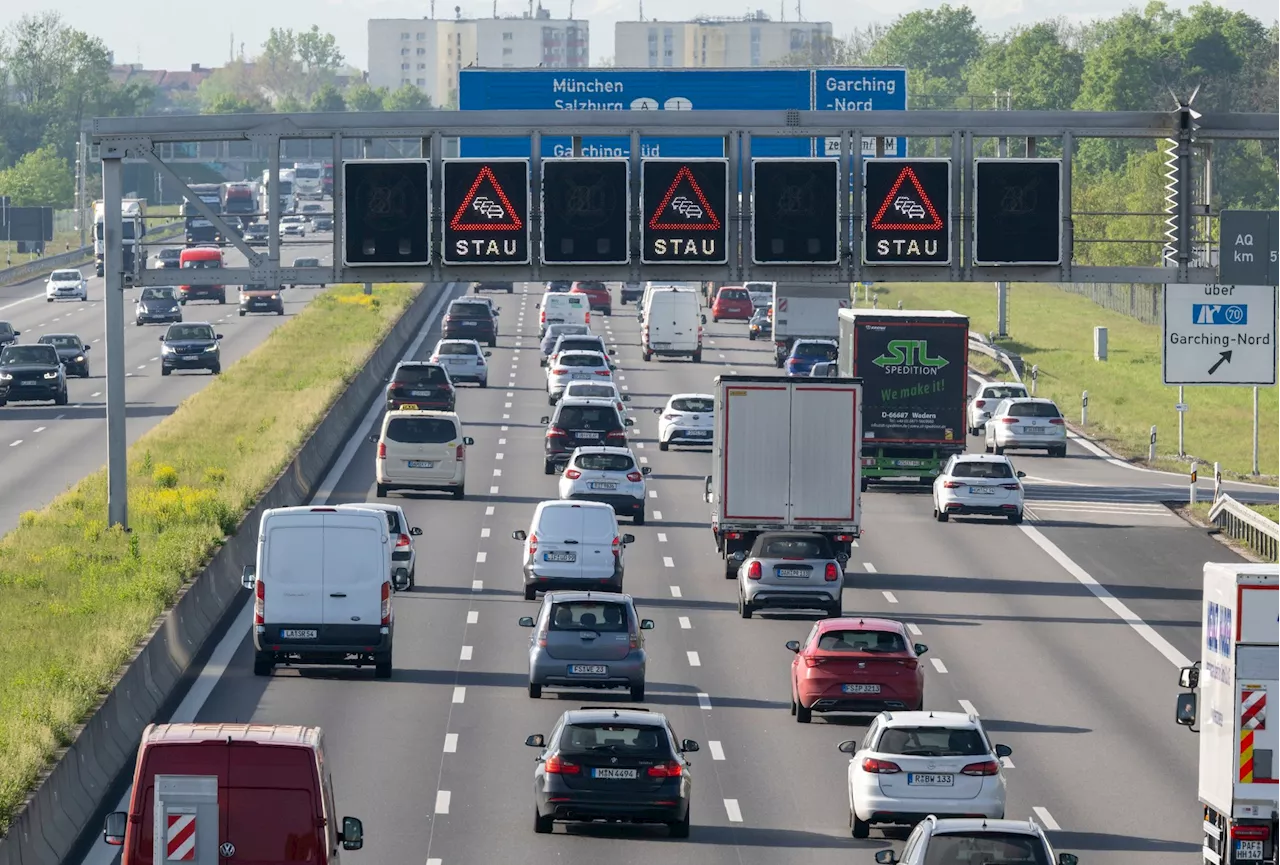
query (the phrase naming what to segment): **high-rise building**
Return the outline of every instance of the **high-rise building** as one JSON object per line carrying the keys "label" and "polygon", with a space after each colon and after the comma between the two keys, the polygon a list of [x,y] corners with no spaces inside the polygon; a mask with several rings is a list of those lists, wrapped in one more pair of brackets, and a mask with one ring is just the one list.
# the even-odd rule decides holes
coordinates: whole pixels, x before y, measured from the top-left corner
{"label": "high-rise building", "polygon": [[753,15],[742,17],[706,17],[680,22],[654,21],[623,21],[615,24],[615,66],[621,68],[654,67],[745,67],[768,66],[790,55],[813,56],[822,45],[830,45],[833,27],[830,22],[774,21],[762,10]]}
{"label": "high-rise building", "polygon": [[551,19],[549,11],[538,8],[533,16],[474,19],[370,19],[368,23],[369,85],[394,90],[408,83],[422,89],[437,107],[457,107],[458,71],[469,66],[492,68],[524,68],[531,67],[576,68],[589,66],[589,29],[587,20]]}

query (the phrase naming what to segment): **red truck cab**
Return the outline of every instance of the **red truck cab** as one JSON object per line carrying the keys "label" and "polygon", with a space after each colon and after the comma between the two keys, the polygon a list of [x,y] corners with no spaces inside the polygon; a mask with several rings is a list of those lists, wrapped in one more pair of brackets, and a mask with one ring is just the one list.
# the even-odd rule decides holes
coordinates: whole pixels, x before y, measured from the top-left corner
{"label": "red truck cab", "polygon": [[[224,265],[223,254],[221,248],[210,246],[199,246],[183,249],[180,254],[179,265],[180,270],[211,269],[222,269]],[[180,285],[178,289],[180,302],[185,304],[188,300],[197,299],[215,300],[222,305],[226,303],[226,291],[224,285]]]}
{"label": "red truck cab", "polygon": [[[336,819],[330,770],[324,755],[322,730],[308,727],[234,724],[151,724],[144,730],[136,764],[128,811],[109,814],[102,834],[107,844],[123,847],[121,865],[153,865],[155,834],[155,776],[217,776],[218,822],[216,833],[220,855],[243,865],[278,865],[300,863],[311,865],[340,865],[340,851],[361,849],[364,828],[357,818]],[[195,824],[193,835],[208,830]]]}

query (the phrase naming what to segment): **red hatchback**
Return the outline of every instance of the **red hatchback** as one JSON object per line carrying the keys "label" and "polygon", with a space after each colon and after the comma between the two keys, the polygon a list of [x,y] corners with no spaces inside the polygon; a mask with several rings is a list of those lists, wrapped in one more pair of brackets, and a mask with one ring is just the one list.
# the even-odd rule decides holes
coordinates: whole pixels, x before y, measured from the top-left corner
{"label": "red hatchback", "polygon": [[719,289],[711,308],[713,322],[717,322],[723,319],[749,321],[753,315],[754,307],[749,292],[742,286],[724,286]]}
{"label": "red hatchback", "polygon": [[785,647],[796,653],[791,670],[791,711],[798,723],[809,723],[813,712],[832,712],[872,714],[887,710],[921,710],[923,706],[924,673],[918,658],[927,651],[927,646],[911,643],[901,622],[887,619],[846,617],[829,619],[817,622],[805,642],[789,641]]}
{"label": "red hatchback", "polygon": [[584,295],[587,297],[590,310],[603,312],[606,316],[611,315],[612,300],[609,291],[604,283],[599,281],[574,281],[569,293]]}

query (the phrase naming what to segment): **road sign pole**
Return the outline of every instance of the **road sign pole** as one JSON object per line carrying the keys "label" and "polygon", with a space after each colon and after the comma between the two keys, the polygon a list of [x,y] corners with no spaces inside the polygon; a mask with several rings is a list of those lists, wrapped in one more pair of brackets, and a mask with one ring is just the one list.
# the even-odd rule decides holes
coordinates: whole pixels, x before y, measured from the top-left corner
{"label": "road sign pole", "polygon": [[1008,302],[1008,282],[1001,281],[996,283],[997,295],[998,318],[997,327],[997,335],[1001,338],[1008,338],[1007,308]]}
{"label": "road sign pole", "polygon": [[104,312],[106,359],[108,502],[108,525],[127,529],[128,480],[127,476],[126,385],[124,338],[124,282],[122,197],[124,149],[104,147],[102,155],[103,176]]}
{"label": "road sign pole", "polygon": [[1222,485],[1222,477],[1219,462],[1214,462],[1214,480],[1213,501],[1216,502],[1222,494],[1221,483]]}
{"label": "road sign pole", "polygon": [[[1181,457],[1185,456],[1184,422],[1186,411],[1178,410],[1178,448],[1177,455]],[[1185,387],[1179,386],[1178,402],[1180,406],[1185,405]]]}
{"label": "road sign pole", "polygon": [[1256,477],[1260,475],[1259,458],[1259,388],[1255,386],[1252,390],[1252,404],[1253,414],[1252,437],[1252,475]]}

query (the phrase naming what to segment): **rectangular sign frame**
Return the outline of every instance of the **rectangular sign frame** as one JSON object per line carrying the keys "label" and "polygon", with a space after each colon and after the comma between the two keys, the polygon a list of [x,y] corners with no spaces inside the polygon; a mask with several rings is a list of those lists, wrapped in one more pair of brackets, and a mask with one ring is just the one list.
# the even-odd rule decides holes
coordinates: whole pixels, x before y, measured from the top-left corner
{"label": "rectangular sign frame", "polygon": [[[621,266],[630,265],[632,261],[632,220],[630,219],[632,178],[631,173],[631,161],[629,157],[546,157],[541,160],[543,167],[538,188],[539,220],[538,259],[543,266]],[[625,258],[620,260],[598,261],[548,261],[546,257],[547,226],[546,213],[546,173],[545,166],[551,163],[600,163],[623,164],[625,172],[624,209],[626,226],[624,244]]]}
{"label": "rectangular sign frame", "polygon": [[[1277,294],[1274,288],[1267,286],[1230,286],[1230,295],[1206,295],[1202,298],[1193,297],[1197,289],[1203,291],[1211,286],[1204,285],[1166,284],[1163,291],[1163,320],[1161,354],[1163,384],[1172,386],[1269,387],[1277,383],[1276,321],[1277,313]],[[1190,347],[1181,350],[1200,355],[1196,360],[1197,368],[1205,370],[1199,377],[1188,375],[1171,375],[1170,368],[1171,325],[1177,327],[1179,323],[1170,321],[1170,295],[1178,295],[1174,309],[1192,311],[1196,306],[1214,305],[1215,297],[1222,297],[1221,306],[1242,305],[1235,297],[1236,292],[1244,292],[1243,305],[1253,308],[1256,300],[1259,307],[1269,305],[1259,317],[1251,308],[1247,313],[1256,321],[1261,320],[1270,323],[1270,332],[1261,338],[1268,338],[1266,355],[1266,361],[1270,366],[1269,374],[1253,375],[1246,379],[1215,380],[1213,376],[1221,368],[1228,366],[1228,373],[1235,372],[1227,365],[1237,363],[1237,370],[1247,361],[1238,354],[1240,343],[1232,342],[1233,334],[1220,332],[1204,335],[1222,337],[1226,341],[1213,344],[1204,353]],[[1229,329],[1235,326],[1224,321],[1191,326]],[[1178,361],[1176,366],[1185,367],[1188,361]],[[1262,351],[1251,351],[1251,355],[1260,355]],[[1234,336],[1238,338],[1239,329]]]}
{"label": "rectangular sign frame", "polygon": [[[914,267],[936,269],[950,268],[954,263],[953,242],[956,229],[952,215],[956,202],[950,200],[955,188],[955,165],[950,157],[887,157],[869,162],[864,162],[863,177],[859,179],[862,218],[860,226],[854,229],[861,232],[860,245],[862,266],[885,267]],[[870,164],[881,165],[908,163],[945,163],[947,167],[948,206],[944,215],[946,222],[946,260],[921,262],[901,261],[880,261],[868,260],[867,253],[871,243],[868,233],[872,219],[871,210],[868,206],[866,180],[866,166]]]}
{"label": "rectangular sign frame", "polygon": [[[435,240],[434,235],[433,210],[436,179],[429,158],[370,158],[362,159],[342,160],[340,168],[342,188],[341,200],[343,205],[341,214],[334,214],[335,219],[341,219],[342,233],[341,255],[344,267],[418,267],[433,265]],[[426,236],[427,260],[418,262],[369,263],[348,261],[347,240],[350,236],[346,206],[349,199],[347,192],[347,165],[385,164],[406,164],[404,163],[425,164],[427,175],[427,203]]]}
{"label": "rectangular sign frame", "polygon": [[[1070,253],[1064,249],[1065,235],[1064,226],[1065,222],[1063,186],[1063,161],[1059,158],[1042,158],[1026,157],[1014,158],[978,157],[973,160],[971,193],[972,197],[972,241],[968,252],[973,266],[1060,266],[1064,256]],[[1055,260],[1026,260],[1016,261],[979,259],[977,253],[979,240],[978,199],[979,166],[986,163],[1057,164],[1057,178],[1058,211],[1057,216],[1057,256]]]}
{"label": "rectangular sign frame", "polygon": [[[841,162],[840,157],[753,157],[751,161],[751,191],[749,230],[752,265],[766,267],[796,265],[838,266],[843,259],[843,255],[848,246],[848,237],[842,237],[843,230],[847,228],[842,200],[846,197],[840,194]],[[825,163],[834,165],[836,171],[835,186],[832,191],[835,196],[836,216],[833,228],[834,238],[835,258],[831,260],[809,261],[761,261],[758,256],[758,247],[755,226],[757,213],[758,189],[756,170],[757,164],[766,163]]]}
{"label": "rectangular sign frame", "polygon": [[725,172],[725,199],[723,203],[724,210],[728,211],[730,204],[730,190],[733,179],[730,172],[731,164],[729,158],[705,157],[645,157],[641,162],[639,197],[640,204],[639,251],[641,264],[654,266],[691,264],[712,267],[723,266],[729,264],[729,215],[726,211],[721,217],[722,229],[725,240],[723,247],[723,260],[699,260],[695,262],[680,262],[668,260],[651,260],[646,257],[646,246],[645,227],[650,219],[645,198],[645,178],[644,165],[648,163],[685,163],[698,162],[722,164]]}
{"label": "rectangular sign frame", "polygon": [[[531,224],[533,215],[530,211],[532,202],[532,159],[525,157],[450,157],[442,160],[440,183],[441,225],[441,263],[450,266],[468,267],[475,266],[489,267],[500,266],[524,266],[533,264],[533,240]],[[523,216],[524,220],[523,233],[525,240],[525,257],[521,260],[504,260],[497,262],[471,261],[459,261],[448,256],[449,240],[448,236],[450,219],[447,212],[446,191],[447,174],[450,164],[474,164],[523,163],[525,172],[525,190],[526,212]]]}

